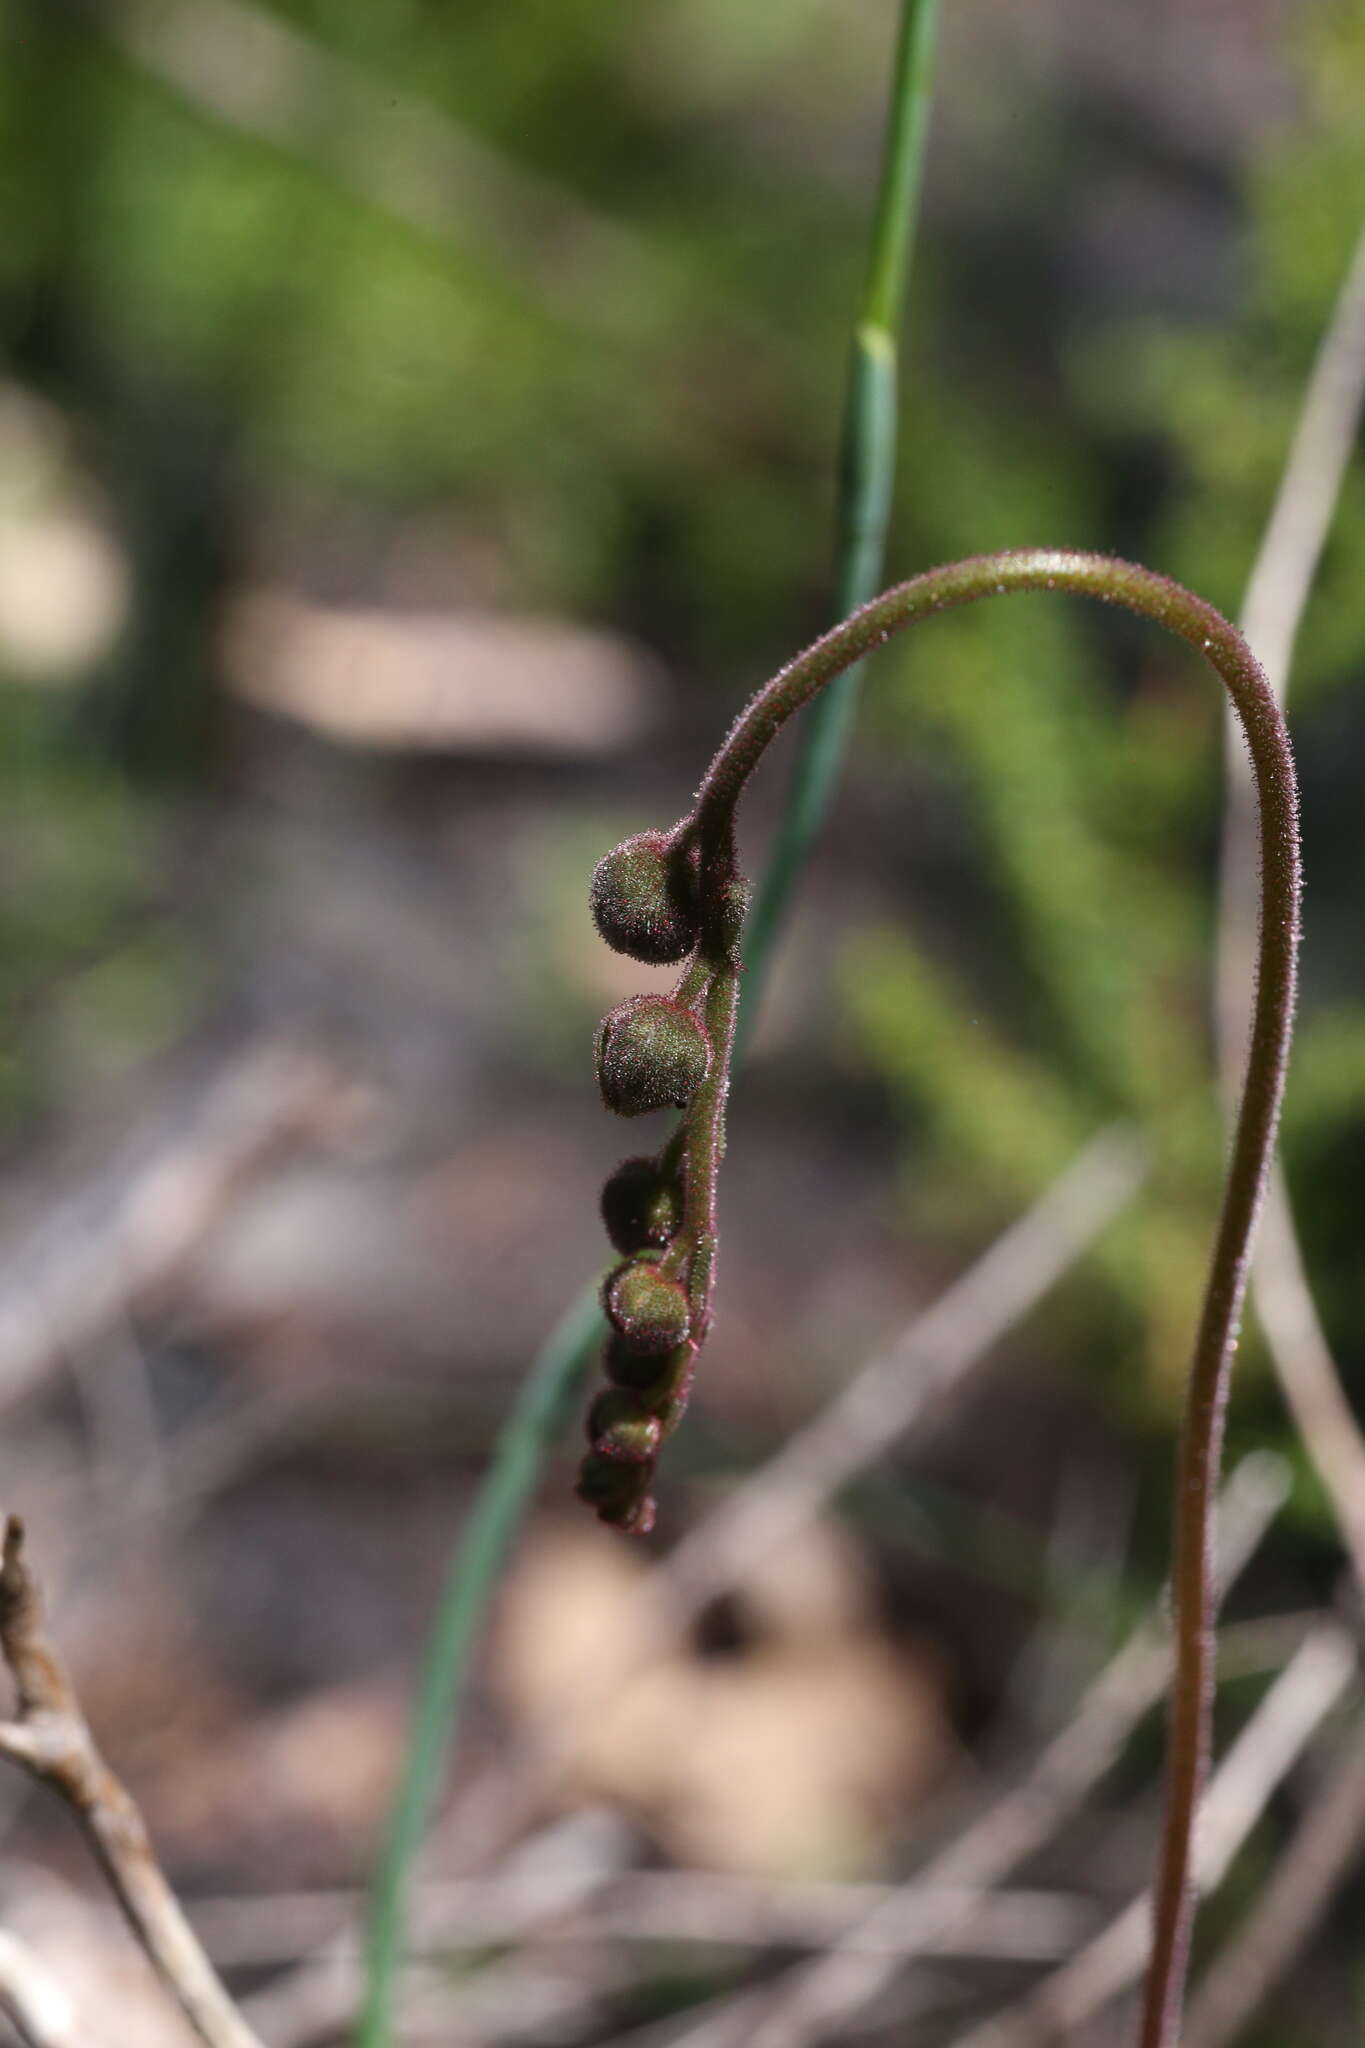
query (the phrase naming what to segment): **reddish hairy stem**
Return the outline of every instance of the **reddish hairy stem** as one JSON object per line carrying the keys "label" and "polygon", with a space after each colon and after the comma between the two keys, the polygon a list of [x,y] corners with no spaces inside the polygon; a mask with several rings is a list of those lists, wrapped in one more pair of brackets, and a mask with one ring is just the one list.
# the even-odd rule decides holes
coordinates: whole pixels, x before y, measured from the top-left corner
{"label": "reddish hairy stem", "polygon": [[677,1242],[687,1256],[687,1280],[691,1315],[686,1362],[674,1386],[679,1415],[690,1393],[697,1358],[708,1336],[713,1314],[718,1236],[717,1211],[718,1172],[725,1145],[725,1112],[738,1007],[739,973],[733,962],[720,962],[706,999],[706,1020],[714,1051],[711,1071],[689,1106],[686,1119],[686,1182],[684,1218]]}
{"label": "reddish hairy stem", "polygon": [[1155,1891],[1154,1942],[1146,1986],[1140,2048],[1173,2048],[1178,2036],[1194,1900],[1191,1877],[1193,1827],[1208,1765],[1212,1696],[1213,1512],[1230,1375],[1255,1228],[1273,1152],[1291,1033],[1295,992],[1300,869],[1297,784],[1286,727],[1271,687],[1239,632],[1214,608],[1167,578],[1120,560],[1071,551],[1032,550],[973,558],[925,573],[882,594],[814,643],[760,690],[736,722],[703,782],[691,820],[703,847],[726,841],[741,791],[767,746],[791,716],[854,662],[918,619],[993,596],[1022,591],[1065,591],[1121,606],[1174,632],[1209,660],[1228,692],[1249,744],[1258,798],[1261,851],[1259,969],[1249,1057],[1190,1375],[1178,1463],[1172,1576],[1177,1664],[1171,1697],[1166,1812]]}
{"label": "reddish hairy stem", "polygon": [[706,1020],[714,1051],[712,1071],[689,1109],[688,1124],[691,1142],[688,1148],[684,1232],[696,1248],[692,1279],[694,1342],[699,1350],[709,1327],[713,1307],[716,1234],[716,1190],[719,1167],[724,1150],[725,1110],[738,1005],[739,977],[737,968],[728,961],[720,964],[707,998]]}

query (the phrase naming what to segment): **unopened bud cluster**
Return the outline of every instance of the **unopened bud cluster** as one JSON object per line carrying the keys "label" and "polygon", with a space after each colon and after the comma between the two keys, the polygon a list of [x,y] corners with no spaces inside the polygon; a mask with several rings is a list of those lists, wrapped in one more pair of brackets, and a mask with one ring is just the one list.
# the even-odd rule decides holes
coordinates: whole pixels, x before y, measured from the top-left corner
{"label": "unopened bud cluster", "polygon": [[603,1283],[603,1307],[613,1330],[603,1361],[610,1385],[592,1404],[586,1425],[590,1450],[581,1472],[578,1493],[607,1521],[633,1533],[646,1533],[653,1523],[654,1507],[648,1488],[664,1436],[681,1411],[681,1391],[690,1369],[693,1310],[687,1286],[674,1268],[686,1271],[685,1201],[682,1183],[667,1161],[677,1148],[670,1145],[659,1158],[630,1157],[611,1175],[603,1191],[602,1212],[610,1241],[623,1258]]}
{"label": "unopened bud cluster", "polygon": [[602,1194],[602,1214],[610,1242],[622,1258],[603,1284],[603,1308],[613,1331],[603,1359],[609,1386],[593,1403],[586,1423],[590,1449],[581,1468],[578,1493],[603,1520],[632,1533],[647,1533],[656,1512],[649,1488],[661,1443],[681,1415],[696,1355],[709,1317],[709,1273],[700,1272],[697,1243],[709,1228],[710,1188],[703,1190],[706,1216],[687,1198],[693,1134],[690,1112],[709,1083],[724,1085],[716,1063],[728,1062],[729,1044],[714,1045],[705,1020],[707,1000],[718,972],[734,973],[747,894],[728,857],[704,878],[687,820],[671,833],[644,831],[615,848],[599,862],[592,882],[591,909],[598,930],[612,948],[644,963],[687,962],[672,995],[637,995],[617,1005],[600,1026],[596,1046],[597,1079],[606,1107],[628,1118],[671,1107],[684,1112],[683,1125],[656,1156],[630,1157],[611,1175]]}

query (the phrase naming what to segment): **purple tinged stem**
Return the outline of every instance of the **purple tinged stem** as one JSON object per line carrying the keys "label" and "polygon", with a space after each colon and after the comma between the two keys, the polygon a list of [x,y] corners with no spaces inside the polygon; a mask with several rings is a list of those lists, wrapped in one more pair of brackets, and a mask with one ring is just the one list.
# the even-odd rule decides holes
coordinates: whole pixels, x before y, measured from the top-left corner
{"label": "purple tinged stem", "polygon": [[[1275,1143],[1293,1022],[1301,876],[1297,783],[1287,730],[1273,691],[1242,636],[1216,609],[1169,579],[1118,559],[1067,550],[1031,550],[972,558],[926,572],[881,594],[815,642],[760,690],[741,714],[708,771],[691,818],[703,852],[729,844],[736,803],[765,749],[790,717],[847,668],[911,623],[988,597],[1026,591],[1065,591],[1121,606],[1183,638],[1211,664],[1228,691],[1249,745],[1258,797],[1261,859],[1259,969],[1249,1057],[1189,1379],[1178,1461],[1172,1575],[1176,1662],[1170,1709],[1166,1807],[1154,1899],[1154,1942],[1145,1989],[1140,2048],[1176,2048],[1193,1915],[1192,1853],[1194,1826],[1209,1760],[1213,1680],[1213,1513],[1231,1372],[1256,1225]],[[707,1020],[716,1053],[711,1072],[689,1110],[689,1176],[685,1233],[698,1251],[693,1283],[698,1347],[709,1325],[713,1282],[715,1176],[723,1143],[723,1115],[734,1023],[735,971],[722,967],[708,997]]]}

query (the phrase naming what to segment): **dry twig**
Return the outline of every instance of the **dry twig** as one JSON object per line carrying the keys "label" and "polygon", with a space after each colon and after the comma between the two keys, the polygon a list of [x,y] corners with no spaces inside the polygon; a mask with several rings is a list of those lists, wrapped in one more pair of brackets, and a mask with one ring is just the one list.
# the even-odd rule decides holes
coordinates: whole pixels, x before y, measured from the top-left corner
{"label": "dry twig", "polygon": [[25,1561],[23,1524],[13,1515],[5,1523],[0,1569],[0,1648],[17,1690],[17,1716],[0,1726],[0,1751],[56,1791],[76,1816],[143,1950],[207,2048],[261,2048],[260,2042],[231,2003],[158,1866],[138,1807],[99,1753],[69,1675],[45,1628],[39,1592]]}
{"label": "dry twig", "polygon": [[227,1197],[281,1145],[319,1123],[336,1097],[337,1075],[321,1057],[296,1046],[255,1043],[231,1060],[207,1085],[200,1084],[188,1113],[183,1102],[149,1134],[140,1134],[119,1153],[93,1184],[56,1206],[36,1231],[0,1251],[6,1279],[0,1306],[0,1405],[8,1405],[31,1393],[54,1362],[89,1345],[185,1262],[220,1215]]}
{"label": "dry twig", "polygon": [[[1310,376],[1288,459],[1244,598],[1241,625],[1280,701],[1284,702],[1298,629],[1332,520],[1365,402],[1365,236],[1363,230]],[[1347,1401],[1309,1288],[1282,1169],[1275,1168],[1268,1187],[1252,1274],[1253,1304],[1293,1419],[1326,1489],[1359,1585],[1365,1595],[1365,1440]],[[1221,865],[1217,1011],[1225,1096],[1235,1099],[1244,1053],[1256,941],[1256,815],[1251,773],[1238,736],[1228,727],[1227,792]]]}
{"label": "dry twig", "polygon": [[[1201,1894],[1216,1888],[1273,1794],[1327,1714],[1341,1698],[1356,1671],[1356,1647],[1342,1627],[1325,1621],[1307,1638],[1265,1696],[1211,1779],[1200,1813],[1195,1849],[1195,1879]],[[975,2027],[955,2048],[1037,2048],[1079,2026],[1141,1978],[1152,1941],[1150,1895],[1144,1892],[1123,1909],[1101,1934],[1015,2006]]]}
{"label": "dry twig", "polygon": [[[939,1945],[949,1931],[953,1911],[974,1910],[953,1901],[954,1890],[972,1887],[978,1898],[1055,1835],[1113,1763],[1136,1724],[1165,1694],[1173,1662],[1167,1617],[1163,1606],[1142,1620],[1082,1698],[1070,1722],[1047,1746],[1022,1782],[1002,1795],[885,1903],[844,1933],[828,1954],[799,1969],[775,1988],[765,1987],[681,2038],[689,2048],[723,2048],[742,2041],[752,2048],[804,2048],[829,2021],[844,2019],[882,1993],[911,1953]],[[1286,1494],[1286,1478],[1278,1460],[1255,1455],[1243,1461],[1228,1480],[1220,1507],[1219,1554],[1222,1593],[1248,1563]],[[885,1938],[902,1902],[926,1896],[939,1902],[922,1920],[920,1942],[902,1940],[893,1950]]]}
{"label": "dry twig", "polygon": [[1197,1987],[1186,2025],[1186,2048],[1217,2048],[1236,2035],[1295,1961],[1328,1904],[1334,1890],[1365,1844],[1365,1721],[1312,1800],[1309,1809],[1250,1913]]}
{"label": "dry twig", "polygon": [[[429,1885],[419,1896],[412,1947],[414,1958],[529,1942],[549,1948],[600,1941],[668,1942],[731,1947],[823,1947],[882,1907],[874,1940],[892,1956],[909,1950],[1010,1960],[1052,1960],[1070,1953],[1096,1920],[1094,1905],[1065,1894],[1029,1889],[984,1893],[974,1886],[941,1895],[930,1888],[833,1881],[767,1881],[720,1872],[634,1870],[608,1880],[571,1908],[546,1904],[536,1889],[515,1878],[472,1879]],[[349,1926],[357,1903],[353,1894],[301,1894],[199,1903],[194,1913],[197,1930],[215,1958],[252,1966],[288,1961]]]}
{"label": "dry twig", "polygon": [[0,1930],[0,2008],[25,2048],[91,2048],[91,2044],[79,2037],[77,2017],[67,1993],[45,1965],[14,1935]]}

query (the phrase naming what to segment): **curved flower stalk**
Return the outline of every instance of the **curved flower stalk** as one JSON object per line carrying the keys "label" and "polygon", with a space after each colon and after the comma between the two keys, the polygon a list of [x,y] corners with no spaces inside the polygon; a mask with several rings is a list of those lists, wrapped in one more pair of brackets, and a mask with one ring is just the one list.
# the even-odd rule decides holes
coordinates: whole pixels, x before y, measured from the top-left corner
{"label": "curved flower stalk", "polygon": [[1212,1681],[1212,1517],[1228,1389],[1255,1228],[1273,1151],[1292,1026],[1299,922],[1300,861],[1297,786],[1287,732],[1274,693],[1242,637],[1214,608],[1167,578],[1116,559],[1063,550],[1032,550],[969,559],[919,575],[867,603],[786,666],[750,700],[710,766],[691,812],[670,831],[639,834],[603,858],[593,881],[593,913],[607,943],[637,959],[683,963],[671,996],[633,998],[610,1014],[598,1039],[598,1074],[607,1106],[631,1116],[677,1104],[682,1121],[656,1157],[627,1160],[604,1191],[604,1220],[622,1260],[605,1282],[604,1305],[613,1329],[605,1360],[610,1386],[593,1405],[578,1491],[603,1520],[637,1534],[653,1526],[651,1481],[662,1442],[679,1421],[712,1317],[717,1243],[716,1190],[741,970],[740,941],[747,892],[735,861],[734,820],[739,799],[770,742],[795,712],[892,634],[925,617],[991,596],[1023,591],[1062,590],[1119,605],[1170,630],[1205,656],[1225,686],[1248,743],[1258,797],[1261,851],[1259,973],[1249,1058],[1190,1374],[1178,1466],[1172,1575],[1177,1659],[1171,1710],[1166,1818],[1156,1890],[1154,1943],[1141,2034],[1142,2048],[1172,2048],[1177,2038],[1193,1902],[1190,1876],[1193,1824],[1208,1761]]}

